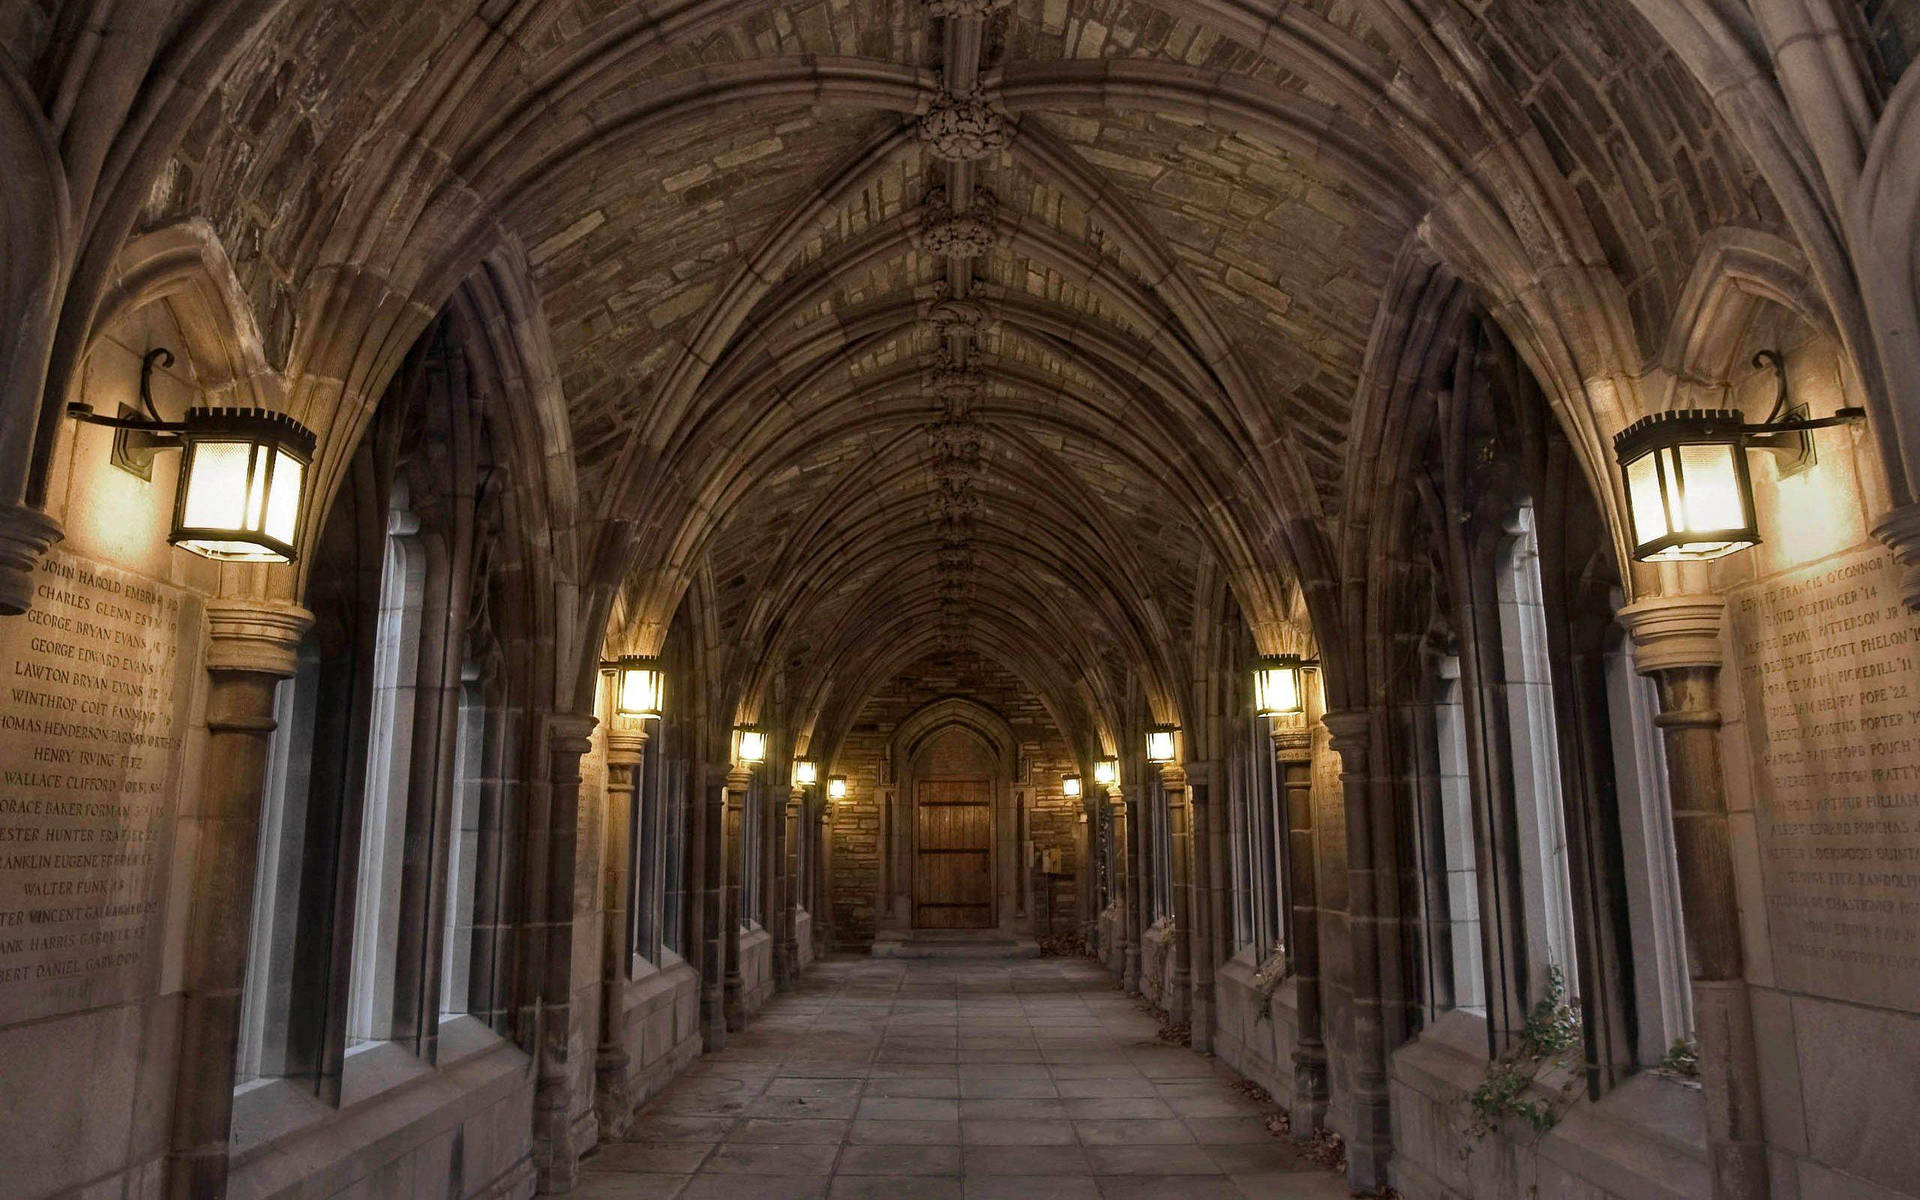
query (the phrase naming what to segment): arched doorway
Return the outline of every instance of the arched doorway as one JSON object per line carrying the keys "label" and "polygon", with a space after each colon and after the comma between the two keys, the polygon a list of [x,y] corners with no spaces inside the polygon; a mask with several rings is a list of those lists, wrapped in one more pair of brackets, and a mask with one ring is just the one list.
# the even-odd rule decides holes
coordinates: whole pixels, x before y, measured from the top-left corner
{"label": "arched doorway", "polygon": [[994,861],[995,755],[980,736],[965,726],[953,724],[927,739],[909,768],[913,800],[911,886],[913,927],[917,929],[986,929],[995,926]]}

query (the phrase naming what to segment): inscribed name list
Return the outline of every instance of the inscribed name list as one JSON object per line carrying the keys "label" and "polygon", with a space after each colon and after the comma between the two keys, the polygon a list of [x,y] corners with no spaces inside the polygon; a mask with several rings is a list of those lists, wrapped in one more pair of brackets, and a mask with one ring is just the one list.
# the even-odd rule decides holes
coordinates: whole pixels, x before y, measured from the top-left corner
{"label": "inscribed name list", "polygon": [[0,1025],[126,1000],[156,987],[161,950],[164,886],[181,765],[182,727],[178,711],[188,700],[192,647],[183,644],[183,628],[197,645],[200,622],[197,600],[178,590],[56,548],[37,567],[32,609],[0,623],[0,884]]}
{"label": "inscribed name list", "polygon": [[1730,602],[1741,686],[1749,721],[1769,932],[1778,981],[1791,989],[1872,1004],[1920,1007],[1920,698],[1914,687],[1920,651],[1920,618],[1902,604],[1897,566],[1886,551],[1863,551],[1831,558],[1739,591]]}

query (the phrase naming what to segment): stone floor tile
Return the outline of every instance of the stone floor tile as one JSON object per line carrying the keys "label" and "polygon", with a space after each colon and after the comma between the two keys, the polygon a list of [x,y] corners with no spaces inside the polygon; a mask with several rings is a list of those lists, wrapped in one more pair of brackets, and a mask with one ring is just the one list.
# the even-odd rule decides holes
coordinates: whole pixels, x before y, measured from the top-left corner
{"label": "stone floor tile", "polygon": [[588,1162],[594,1171],[666,1173],[686,1174],[697,1170],[713,1148],[714,1142],[659,1143],[609,1142],[602,1144]]}
{"label": "stone floor tile", "polygon": [[1099,1200],[1098,1183],[1090,1176],[983,1176],[969,1175],[963,1180],[964,1200]]}
{"label": "stone floor tile", "polygon": [[987,1120],[961,1120],[962,1145],[1000,1145],[1004,1146],[1068,1144],[1076,1141],[1072,1125],[1067,1121]]}
{"label": "stone floor tile", "polygon": [[1352,1194],[1342,1174],[1315,1169],[1309,1172],[1234,1174],[1229,1176],[1243,1200],[1347,1200]]}
{"label": "stone floor tile", "polygon": [[1136,1175],[1221,1174],[1223,1169],[1200,1145],[1103,1145],[1086,1147],[1087,1153],[1096,1174]]}
{"label": "stone floor tile", "polygon": [[[1170,1176],[1102,1176],[1098,1182],[1103,1200],[1243,1200],[1243,1193],[1234,1182],[1223,1176],[1174,1175]],[[1265,1200],[1280,1200],[1280,1197],[1270,1196]]]}
{"label": "stone floor tile", "polygon": [[848,1119],[854,1116],[856,1106],[861,1102],[853,1097],[788,1096],[762,1095],[747,1104],[744,1115],[751,1117],[816,1118],[823,1119]]}
{"label": "stone floor tile", "polygon": [[1105,1120],[1074,1120],[1072,1124],[1081,1142],[1088,1146],[1128,1145],[1137,1146],[1155,1146],[1194,1143],[1195,1137],[1180,1120],[1167,1119]]}
{"label": "stone floor tile", "polygon": [[830,1200],[962,1200],[962,1187],[960,1179],[928,1176],[883,1177],[879,1176],[842,1176],[834,1178],[828,1194]]}
{"label": "stone floor tile", "polygon": [[857,1116],[863,1120],[924,1121],[958,1120],[960,1115],[958,1101],[948,1098],[907,1097],[877,1097],[870,1096],[860,1099]]}
{"label": "stone floor tile", "polygon": [[956,1145],[849,1145],[842,1150],[835,1170],[838,1175],[887,1175],[958,1174],[961,1166],[961,1149]]}
{"label": "stone floor tile", "polygon": [[1265,1143],[1276,1136],[1268,1129],[1265,1116],[1234,1116],[1230,1117],[1188,1117],[1185,1122],[1197,1142],[1207,1144]]}
{"label": "stone floor tile", "polygon": [[1076,1120],[1140,1120],[1173,1118],[1177,1115],[1163,1100],[1151,1097],[1087,1097],[1064,1099],[1065,1115]]}
{"label": "stone floor tile", "polygon": [[830,1177],[728,1175],[724,1174],[702,1174],[694,1177],[678,1195],[677,1200],[825,1200]]}
{"label": "stone floor tile", "polygon": [[1074,1079],[1063,1078],[1056,1080],[1056,1087],[1060,1096],[1067,1098],[1109,1097],[1114,1098],[1159,1098],[1154,1082],[1139,1075]]}
{"label": "stone floor tile", "polygon": [[685,1187],[694,1177],[690,1175],[609,1173],[595,1175],[584,1175],[574,1189],[568,1193],[570,1200],[672,1200],[683,1195]]}
{"label": "stone floor tile", "polygon": [[1207,1145],[1206,1149],[1209,1156],[1219,1169],[1230,1174],[1306,1172],[1316,1170],[1316,1166],[1286,1139],[1270,1138],[1262,1143],[1236,1143]]}
{"label": "stone floor tile", "polygon": [[1055,1082],[1049,1077],[981,1077],[964,1075],[959,1079],[962,1098],[1052,1098],[1058,1095]]}
{"label": "stone floor tile", "polygon": [[1092,1167],[1083,1149],[1076,1145],[1012,1146],[969,1145],[963,1148],[962,1170],[966,1176],[987,1175],[1043,1176],[1048,1175],[1091,1175]]}
{"label": "stone floor tile", "polygon": [[701,1172],[773,1175],[826,1174],[833,1171],[839,1145],[736,1143],[719,1146],[701,1169]]}
{"label": "stone floor tile", "polygon": [[909,1078],[887,1079],[876,1078],[867,1083],[863,1095],[868,1098],[939,1098],[954,1099],[959,1097],[959,1081],[955,1078],[910,1077]]}
{"label": "stone floor tile", "polygon": [[739,1121],[728,1141],[792,1144],[837,1144],[845,1139],[850,1122],[846,1120],[787,1118],[750,1118]]}
{"label": "stone floor tile", "polygon": [[1055,1099],[998,1098],[967,1098],[960,1101],[960,1115],[962,1119],[1021,1120],[1064,1120],[1070,1116],[1063,1101]]}
{"label": "stone floor tile", "polygon": [[908,1145],[935,1144],[958,1145],[960,1140],[959,1121],[854,1120],[849,1141],[854,1144]]}

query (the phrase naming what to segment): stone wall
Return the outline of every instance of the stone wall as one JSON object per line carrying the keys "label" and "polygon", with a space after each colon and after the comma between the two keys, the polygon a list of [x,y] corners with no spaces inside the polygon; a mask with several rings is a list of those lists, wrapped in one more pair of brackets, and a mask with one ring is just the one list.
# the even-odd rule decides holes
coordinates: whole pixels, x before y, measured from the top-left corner
{"label": "stone wall", "polygon": [[873,939],[877,890],[882,878],[882,764],[899,723],[928,703],[951,696],[963,696],[995,711],[1011,726],[1025,774],[1013,784],[1016,798],[1026,802],[1034,852],[1057,852],[1058,871],[1069,878],[1053,887],[1052,930],[1063,935],[1077,928],[1076,898],[1070,876],[1077,866],[1080,802],[1061,795],[1060,776],[1079,769],[1041,700],[1003,666],[971,653],[934,655],[910,666],[878,688],[861,710],[829,771],[848,777],[848,796],[833,808],[831,894],[836,945],[864,950]]}

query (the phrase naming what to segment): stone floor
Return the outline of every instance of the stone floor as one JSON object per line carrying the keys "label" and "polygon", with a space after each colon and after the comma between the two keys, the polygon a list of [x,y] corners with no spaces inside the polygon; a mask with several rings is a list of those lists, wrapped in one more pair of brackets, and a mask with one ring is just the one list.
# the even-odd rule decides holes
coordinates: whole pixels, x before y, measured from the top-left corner
{"label": "stone floor", "polygon": [[1210,1059],[1153,1041],[1157,1025],[1087,960],[848,960],[818,962],[797,989],[776,998],[752,1027],[695,1066],[641,1110],[629,1141],[605,1145],[587,1164],[573,1197],[750,1200],[825,1198],[1069,1200],[1075,1198],[1331,1200],[1349,1195],[1340,1178],[1305,1161],[1286,1140],[1268,1134],[1258,1107],[1229,1086],[1234,1076]]}

